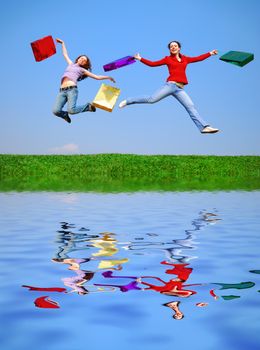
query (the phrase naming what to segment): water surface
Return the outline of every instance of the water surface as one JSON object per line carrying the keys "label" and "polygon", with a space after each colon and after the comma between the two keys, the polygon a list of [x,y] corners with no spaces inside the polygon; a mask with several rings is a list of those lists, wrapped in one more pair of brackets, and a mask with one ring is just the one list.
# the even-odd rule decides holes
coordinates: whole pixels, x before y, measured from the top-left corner
{"label": "water surface", "polygon": [[259,349],[259,292],[260,288],[259,231],[260,226],[259,209],[260,192],[231,191],[227,192],[146,192],[126,194],[62,193],[1,193],[1,232],[0,236],[1,262],[1,320],[5,326],[1,328],[1,349],[27,349],[32,346],[41,349],[102,349],[134,349],[166,349],[174,347],[186,349]]}

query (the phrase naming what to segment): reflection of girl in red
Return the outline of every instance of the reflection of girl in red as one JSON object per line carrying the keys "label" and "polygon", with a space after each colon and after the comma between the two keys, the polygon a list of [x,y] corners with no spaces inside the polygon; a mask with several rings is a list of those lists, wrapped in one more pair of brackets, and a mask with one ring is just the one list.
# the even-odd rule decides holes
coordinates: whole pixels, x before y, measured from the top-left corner
{"label": "reflection of girl in red", "polygon": [[163,286],[159,286],[155,285],[145,282],[141,281],[141,283],[149,287],[144,289],[147,290],[153,290],[161,293],[162,294],[173,296],[184,297],[188,297],[196,293],[195,291],[184,289],[183,288],[196,285],[200,285],[198,284],[194,284],[184,285],[183,282],[172,279],[167,282],[166,282],[161,279],[157,277],[151,276],[145,276],[141,278],[153,278],[163,283],[164,284]]}
{"label": "reflection of girl in red", "polygon": [[193,270],[192,268],[188,268],[189,264],[185,263],[186,264],[173,264],[166,261],[162,261],[161,264],[173,266],[175,268],[166,270],[165,273],[169,274],[173,274],[177,275],[178,279],[182,281],[186,281]]}
{"label": "reflection of girl in red", "polygon": [[179,306],[180,302],[178,301],[171,301],[173,302],[169,302],[162,305],[165,306],[166,306],[172,309],[173,311],[174,312],[172,317],[177,320],[181,320],[184,316],[184,314],[180,311]]}
{"label": "reflection of girl in red", "polygon": [[141,278],[153,278],[163,283],[162,287],[145,282],[141,281],[141,283],[147,286],[146,290],[153,290],[161,293],[166,295],[182,297],[188,297],[197,293],[194,291],[185,289],[185,287],[193,286],[202,284],[188,284],[184,285],[183,283],[188,279],[193,269],[191,268],[187,268],[188,264],[175,264],[169,263],[165,261],[162,261],[161,264],[173,266],[175,268],[166,270],[166,274],[175,274],[177,277],[166,282],[161,279],[161,278],[153,276],[144,276]]}

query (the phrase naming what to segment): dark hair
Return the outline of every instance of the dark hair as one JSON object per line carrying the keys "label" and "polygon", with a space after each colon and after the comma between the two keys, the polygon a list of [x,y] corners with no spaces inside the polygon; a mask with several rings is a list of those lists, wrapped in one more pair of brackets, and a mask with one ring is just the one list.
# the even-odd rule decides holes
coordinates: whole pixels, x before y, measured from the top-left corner
{"label": "dark hair", "polygon": [[[80,57],[86,57],[87,59],[87,63],[85,65],[81,65],[81,67],[87,70],[91,71],[92,69],[92,65],[90,60],[89,57],[84,54],[81,54],[83,55],[79,55],[75,60],[75,63],[77,63]],[[88,77],[86,75],[82,75],[78,80],[79,81],[84,79]]]}
{"label": "dark hair", "polygon": [[175,313],[172,317],[177,320],[179,320],[183,319],[184,318],[184,314],[181,315],[183,316],[179,319],[177,317]]}
{"label": "dark hair", "polygon": [[172,43],[174,42],[177,43],[178,47],[181,48],[181,43],[178,41],[175,40],[171,41],[168,45],[168,49],[170,49],[171,42]]}

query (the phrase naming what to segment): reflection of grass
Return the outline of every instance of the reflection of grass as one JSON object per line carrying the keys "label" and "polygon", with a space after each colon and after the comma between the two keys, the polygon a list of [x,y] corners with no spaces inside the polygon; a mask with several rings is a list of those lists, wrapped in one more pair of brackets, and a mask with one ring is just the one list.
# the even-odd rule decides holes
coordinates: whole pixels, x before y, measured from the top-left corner
{"label": "reflection of grass", "polygon": [[26,190],[81,191],[119,192],[123,191],[152,190],[218,190],[241,189],[249,190],[260,189],[260,157],[253,156],[152,156],[109,154],[98,154],[100,155],[44,156],[0,155],[0,165],[1,173],[0,191],[16,190],[21,191]]}

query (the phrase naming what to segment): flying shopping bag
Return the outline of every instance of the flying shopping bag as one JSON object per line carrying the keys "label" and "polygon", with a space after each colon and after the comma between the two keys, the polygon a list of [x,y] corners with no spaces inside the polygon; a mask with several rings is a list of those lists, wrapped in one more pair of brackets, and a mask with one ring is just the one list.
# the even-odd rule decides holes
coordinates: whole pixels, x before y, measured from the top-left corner
{"label": "flying shopping bag", "polygon": [[109,71],[117,69],[122,67],[136,62],[135,58],[132,56],[127,56],[122,58],[121,58],[105,65],[103,67],[104,71]]}
{"label": "flying shopping bag", "polygon": [[97,107],[104,110],[111,112],[112,112],[113,109],[120,93],[120,89],[102,83],[102,84],[92,103]]}
{"label": "flying shopping bag", "polygon": [[43,60],[55,54],[56,52],[56,47],[53,39],[52,36],[47,36],[43,38],[42,38],[31,43],[31,45],[35,59],[38,62]]}
{"label": "flying shopping bag", "polygon": [[254,54],[250,53],[235,51],[230,51],[219,57],[220,60],[242,67],[249,63],[250,62],[254,59]]}

